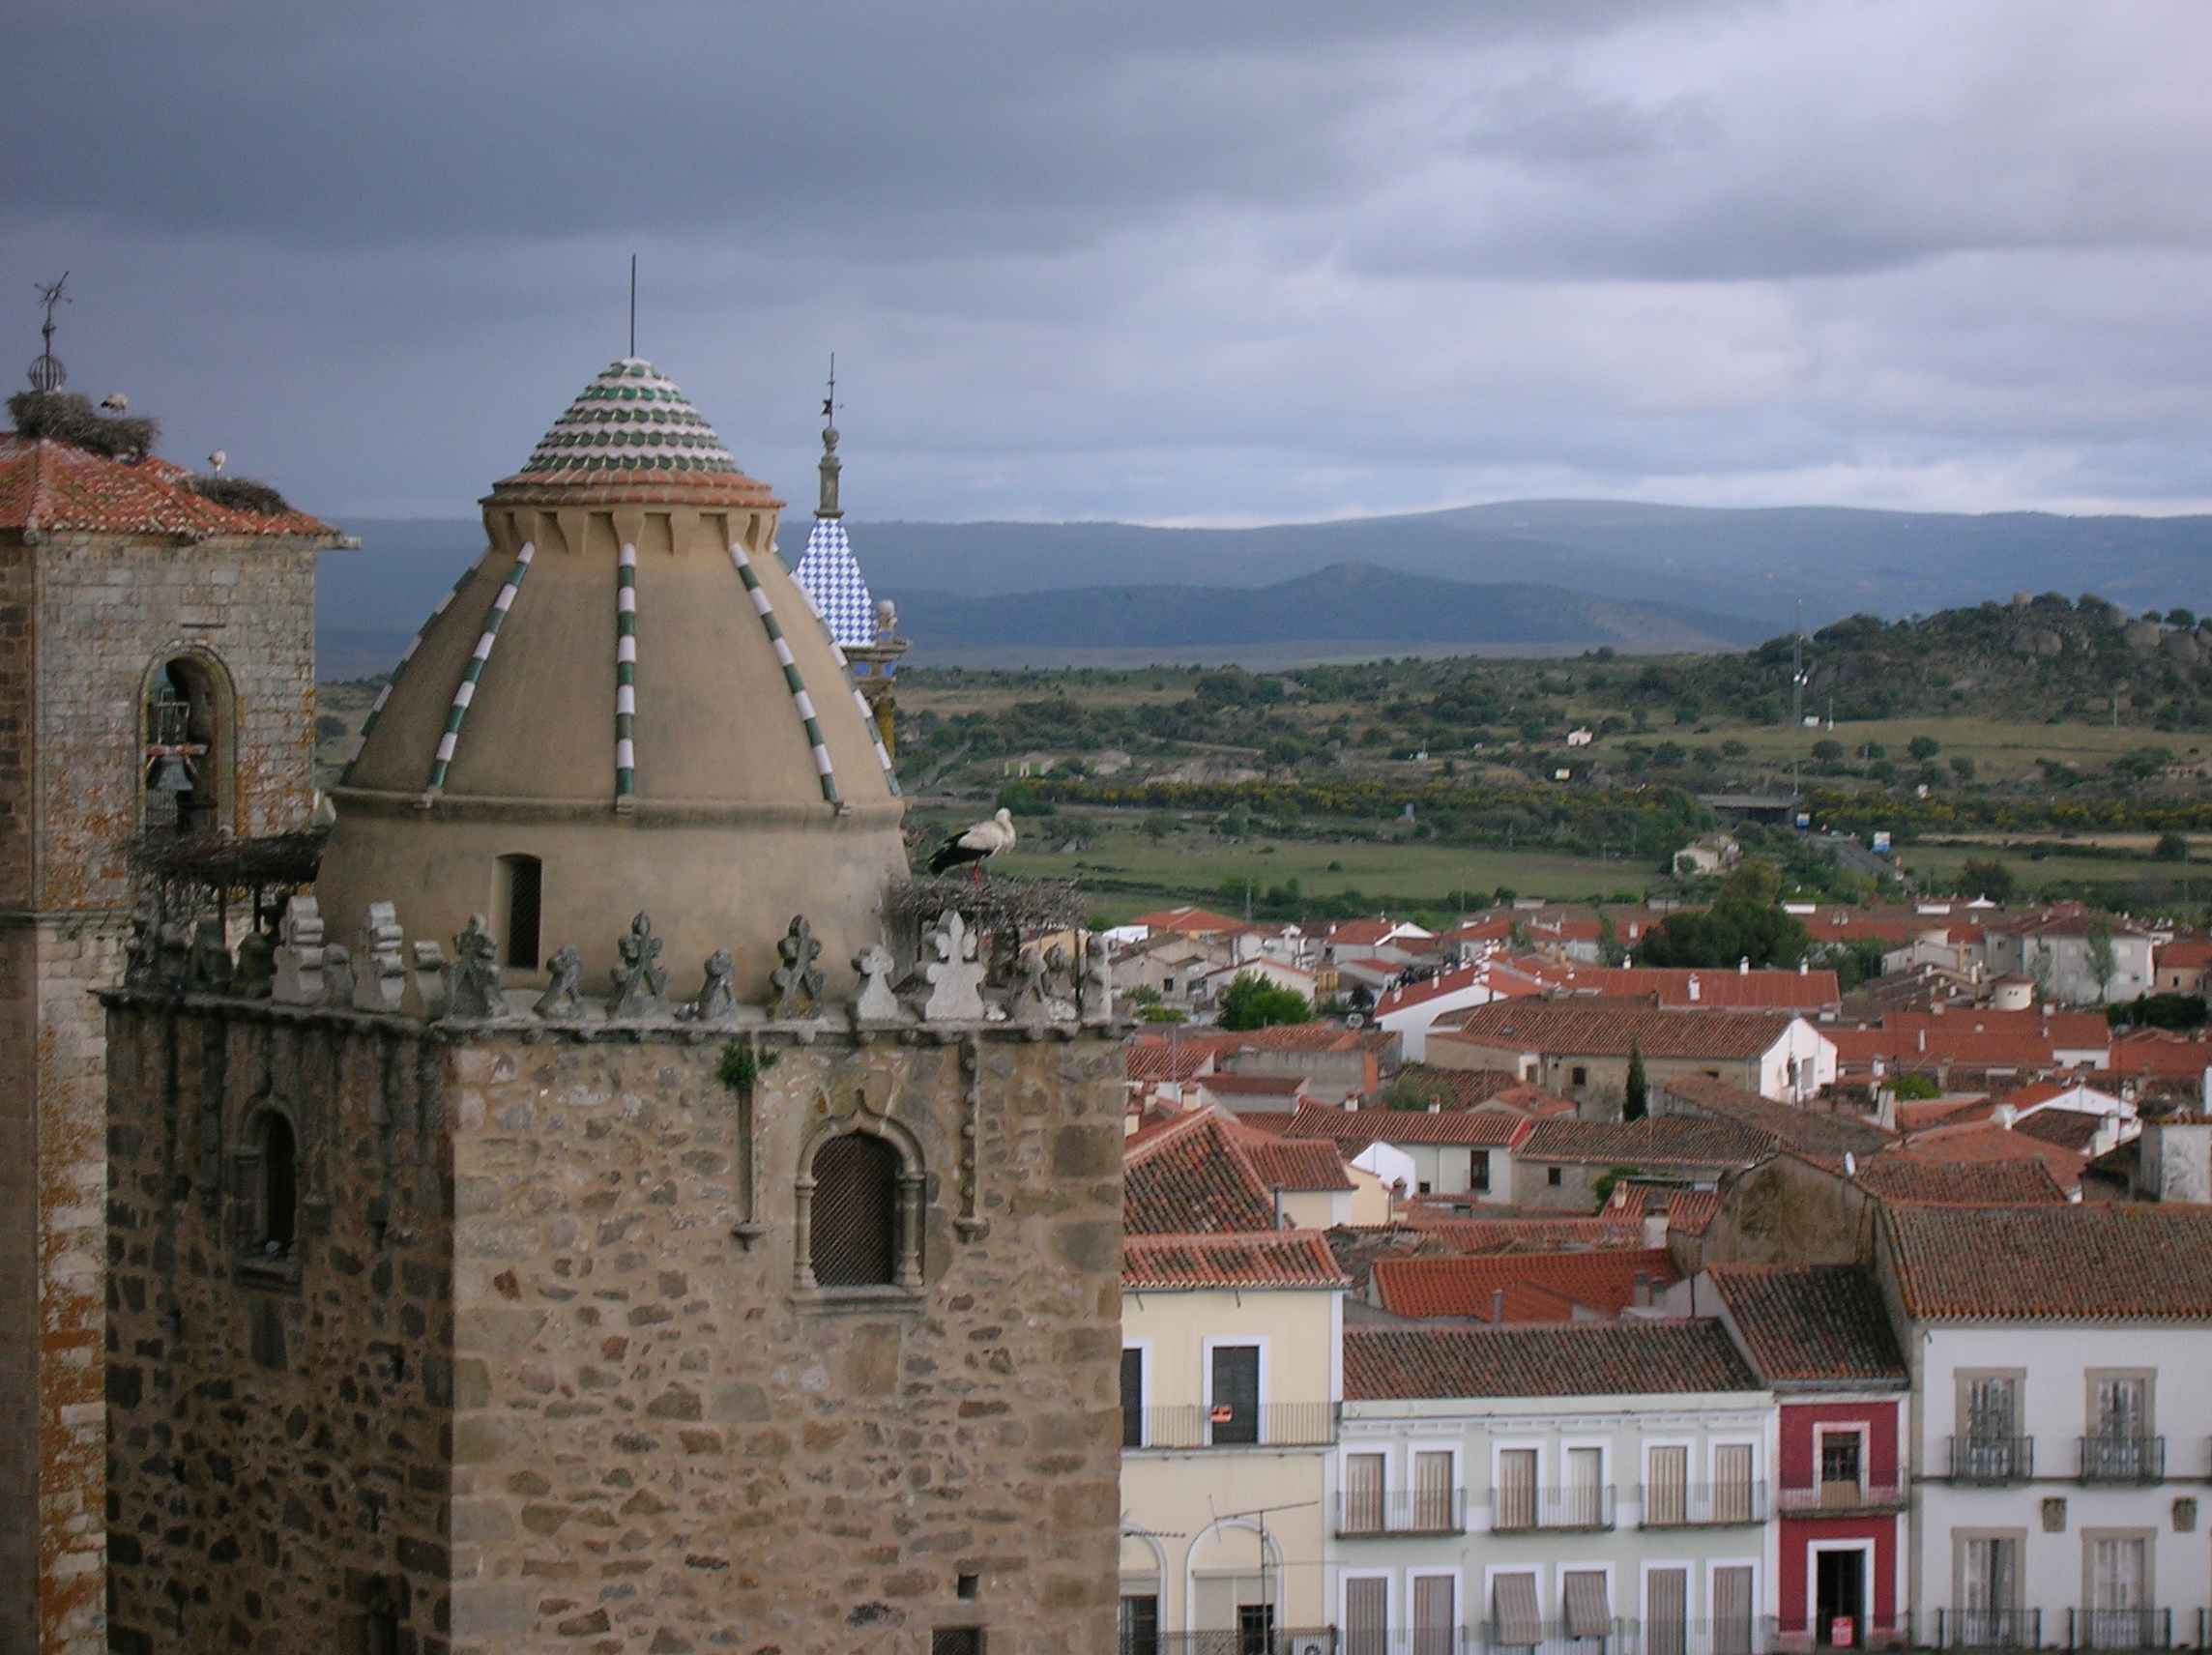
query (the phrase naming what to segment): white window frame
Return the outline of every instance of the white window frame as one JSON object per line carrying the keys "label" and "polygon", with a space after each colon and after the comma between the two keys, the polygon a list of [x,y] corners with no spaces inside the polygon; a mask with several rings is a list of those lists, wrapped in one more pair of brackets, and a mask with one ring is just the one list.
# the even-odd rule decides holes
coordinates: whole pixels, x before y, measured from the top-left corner
{"label": "white window frame", "polygon": [[1134,1350],[1140,1353],[1140,1384],[1142,1392],[1139,1414],[1140,1448],[1150,1446],[1150,1413],[1154,1406],[1154,1375],[1153,1343],[1150,1337],[1131,1338],[1123,1337],[1122,1351]]}
{"label": "white window frame", "polygon": [[1829,1437],[1855,1436],[1859,1440],[1859,1490],[1863,1495],[1871,1486],[1871,1452],[1872,1421],[1840,1422],[1816,1422],[1812,1427],[1812,1487],[1816,1493],[1826,1485],[1822,1470],[1825,1438]]}
{"label": "white window frame", "polygon": [[1404,1640],[1409,1647],[1413,1640],[1414,1625],[1415,1582],[1424,1579],[1448,1578],[1453,1582],[1453,1632],[1468,1625],[1463,1568],[1455,1566],[1418,1564],[1407,1566],[1404,1572]]}
{"label": "white window frame", "polygon": [[1818,1605],[1818,1558],[1823,1553],[1857,1553],[1863,1556],[1862,1577],[1864,1596],[1862,1636],[1878,1623],[1875,1606],[1877,1597],[1876,1575],[1877,1556],[1876,1540],[1870,1536],[1855,1539],[1811,1540],[1806,1541],[1805,1565],[1803,1578],[1805,1628],[1818,1647],[1820,1630],[1817,1624]]}
{"label": "white window frame", "polygon": [[1212,1354],[1217,1348],[1253,1348],[1257,1350],[1257,1445],[1266,1445],[1266,1411],[1269,1397],[1269,1357],[1267,1336],[1264,1334],[1202,1335],[1202,1419],[1206,1426],[1206,1443],[1210,1447],[1212,1425],[1210,1415],[1214,1401],[1212,1393],[1213,1375]]}
{"label": "white window frame", "polygon": [[1700,1582],[1700,1562],[1694,1557],[1674,1558],[1647,1558],[1640,1560],[1638,1578],[1637,1617],[1640,1623],[1649,1619],[1648,1578],[1652,1572],[1678,1570],[1684,1574],[1685,1597],[1683,1611],[1685,1621],[1695,1621],[1702,1618],[1696,1597]]}
{"label": "white window frame", "polygon": [[1362,1567],[1340,1569],[1336,1593],[1336,1626],[1341,1629],[1349,1626],[1347,1584],[1355,1580],[1382,1580],[1384,1583],[1385,1620],[1384,1625],[1385,1644],[1398,1636],[1401,1627],[1395,1571],[1386,1567]]}

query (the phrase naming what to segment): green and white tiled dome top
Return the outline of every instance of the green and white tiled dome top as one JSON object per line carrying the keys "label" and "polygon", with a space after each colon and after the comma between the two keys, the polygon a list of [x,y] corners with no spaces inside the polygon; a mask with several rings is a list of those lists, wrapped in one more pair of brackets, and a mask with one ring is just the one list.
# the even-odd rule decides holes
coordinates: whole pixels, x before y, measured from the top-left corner
{"label": "green and white tiled dome top", "polygon": [[571,473],[659,471],[681,473],[739,473],[739,468],[704,417],[695,410],[676,385],[641,359],[621,359],[602,370],[579,394],[539,442],[519,476]]}

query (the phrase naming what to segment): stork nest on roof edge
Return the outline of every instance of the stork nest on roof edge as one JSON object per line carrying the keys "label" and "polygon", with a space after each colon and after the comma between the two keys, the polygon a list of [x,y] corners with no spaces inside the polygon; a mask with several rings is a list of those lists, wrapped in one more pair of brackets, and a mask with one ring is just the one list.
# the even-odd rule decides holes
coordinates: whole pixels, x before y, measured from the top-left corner
{"label": "stork nest on roof edge", "polygon": [[313,884],[330,831],[325,828],[246,838],[217,833],[181,834],[162,830],[143,830],[128,844],[131,870],[140,884],[157,886],[183,900],[220,903],[229,893],[303,889]]}
{"label": "stork nest on roof edge", "polygon": [[1025,934],[1082,928],[1086,913],[1080,886],[1071,880],[1017,880],[985,876],[978,881],[961,873],[938,876],[919,875],[892,885],[886,896],[886,916],[895,925],[921,928],[948,910],[961,913],[977,931],[1017,931]]}

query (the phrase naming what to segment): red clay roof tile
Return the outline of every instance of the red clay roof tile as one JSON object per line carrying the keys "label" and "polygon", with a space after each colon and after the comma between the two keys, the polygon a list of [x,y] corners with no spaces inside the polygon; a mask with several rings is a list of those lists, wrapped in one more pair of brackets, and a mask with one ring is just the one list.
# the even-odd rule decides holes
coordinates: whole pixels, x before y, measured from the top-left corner
{"label": "red clay roof tile", "polygon": [[1403,1399],[1675,1394],[1758,1391],[1760,1383],[1719,1322],[1705,1319],[1472,1329],[1349,1329],[1344,1336],[1344,1395],[1348,1402]]}

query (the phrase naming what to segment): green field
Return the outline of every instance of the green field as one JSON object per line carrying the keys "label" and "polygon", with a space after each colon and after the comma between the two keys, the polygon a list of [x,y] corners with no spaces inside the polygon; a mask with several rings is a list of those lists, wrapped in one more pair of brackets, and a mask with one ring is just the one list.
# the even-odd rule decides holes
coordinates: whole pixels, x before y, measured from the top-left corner
{"label": "green field", "polygon": [[2186,879],[2204,891],[2212,891],[2212,867],[2200,843],[2190,863],[2159,862],[2142,857],[2069,855],[2055,846],[2039,859],[2025,850],[1995,845],[1953,844],[1936,845],[1910,844],[1900,847],[1906,872],[1917,881],[1942,886],[1967,859],[1996,859],[2008,866],[2021,889],[2032,892],[2047,885],[2061,883],[2134,885],[2147,880],[2178,884]]}
{"label": "green field", "polygon": [[[1088,849],[1057,855],[1021,847],[998,859],[994,867],[1020,877],[1074,878],[1084,884],[1091,912],[1116,921],[1159,907],[1187,901],[1220,908],[1228,903],[1220,889],[1223,880],[1251,881],[1256,894],[1295,878],[1307,898],[1353,890],[1402,909],[1445,907],[1447,894],[1509,886],[1521,896],[1578,900],[1642,890],[1660,882],[1656,871],[1641,863],[1535,852],[1462,849],[1428,844],[1331,843],[1252,838],[1232,841],[1202,833],[1178,832],[1158,841],[1129,827],[1094,828]],[[1030,840],[1060,838],[1082,825],[1059,820],[1019,824]]]}

